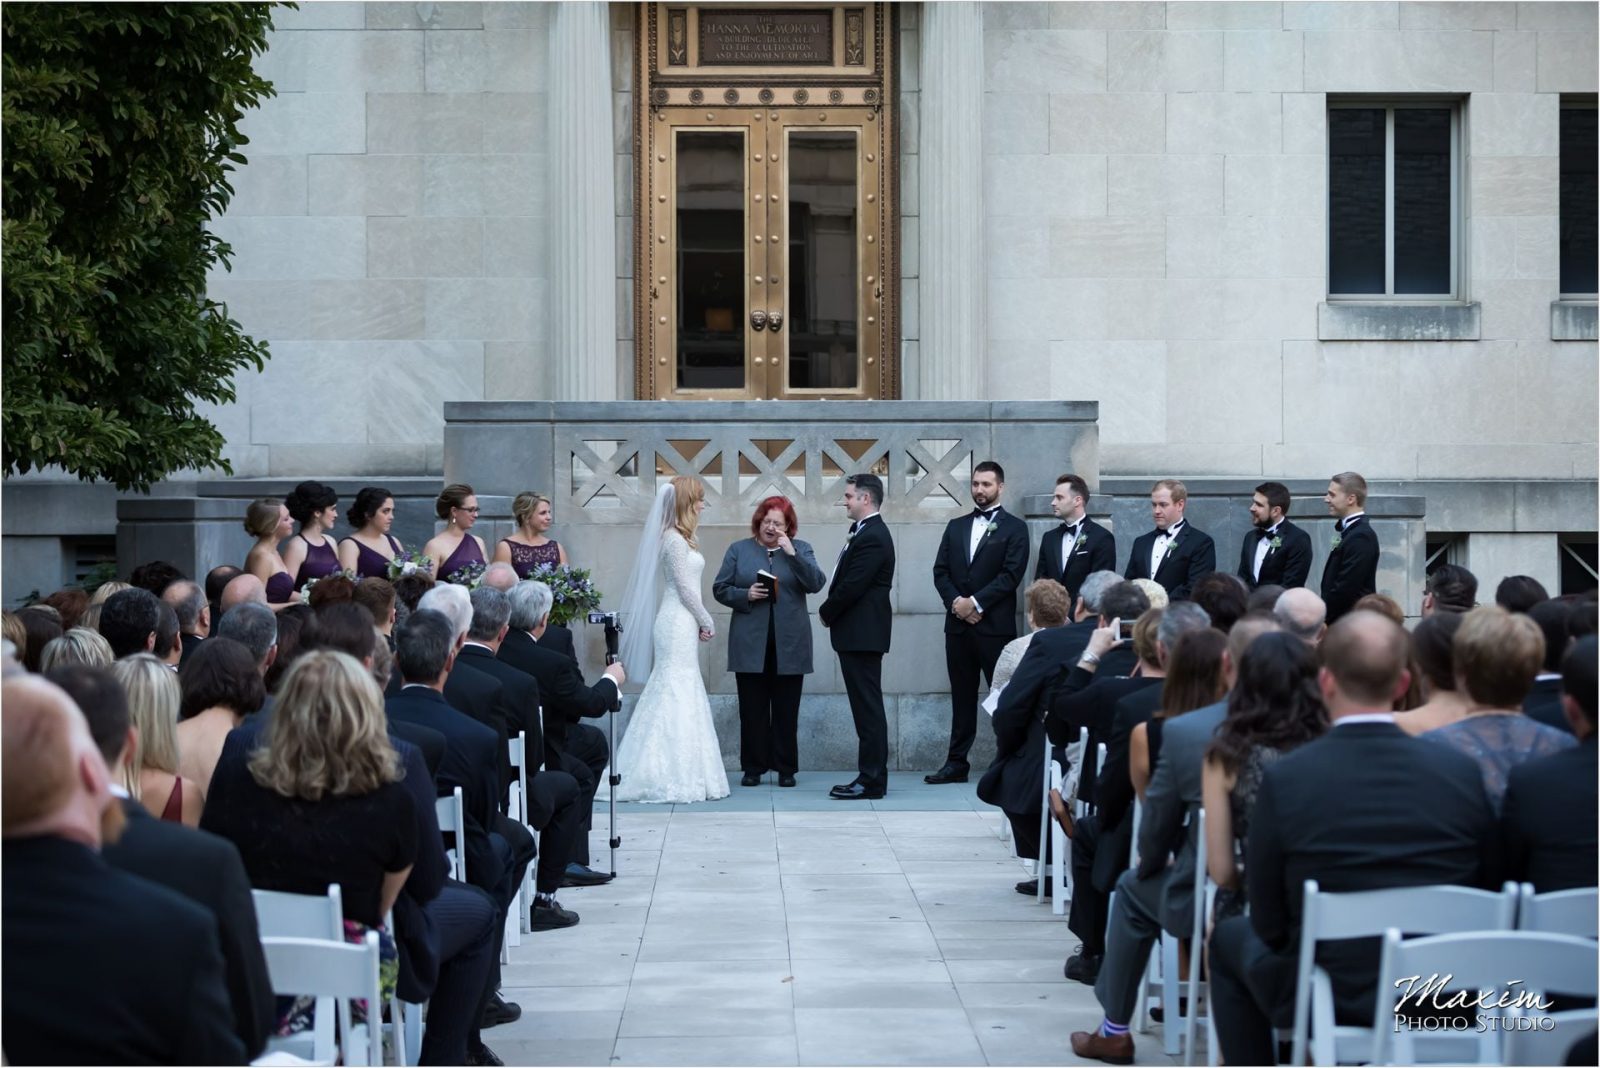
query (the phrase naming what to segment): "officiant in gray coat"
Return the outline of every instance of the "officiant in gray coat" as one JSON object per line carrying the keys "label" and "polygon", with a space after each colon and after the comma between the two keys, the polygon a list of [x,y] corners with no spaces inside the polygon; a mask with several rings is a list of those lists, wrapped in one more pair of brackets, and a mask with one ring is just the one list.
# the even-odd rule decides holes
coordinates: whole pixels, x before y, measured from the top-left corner
{"label": "officiant in gray coat", "polygon": [[742,786],[758,786],[767,770],[777,770],[781,787],[795,787],[798,764],[798,715],[804,675],[813,671],[812,640],[806,595],[820,591],[828,581],[808,543],[793,539],[799,527],[792,503],[781,495],[761,500],[751,520],[752,537],[730,544],[713,585],[715,599],[733,610],[728,638],[728,667],[736,676],[740,710]]}

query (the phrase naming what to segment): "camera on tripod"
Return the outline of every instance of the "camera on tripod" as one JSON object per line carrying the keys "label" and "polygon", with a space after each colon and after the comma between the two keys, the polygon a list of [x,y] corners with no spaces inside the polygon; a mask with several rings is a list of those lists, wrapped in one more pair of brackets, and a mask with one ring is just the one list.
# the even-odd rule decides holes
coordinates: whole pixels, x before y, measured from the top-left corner
{"label": "camera on tripod", "polygon": [[606,647],[606,661],[607,665],[617,662],[618,658],[620,635],[624,629],[618,612],[590,611],[586,618],[587,623],[593,625],[604,625],[604,635]]}

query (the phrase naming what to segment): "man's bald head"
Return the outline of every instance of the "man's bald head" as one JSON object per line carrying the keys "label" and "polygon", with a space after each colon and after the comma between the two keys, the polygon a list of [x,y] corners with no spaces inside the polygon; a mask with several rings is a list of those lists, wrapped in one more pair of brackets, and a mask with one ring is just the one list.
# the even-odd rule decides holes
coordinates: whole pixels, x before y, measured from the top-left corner
{"label": "man's bald head", "polygon": [[173,609],[177,616],[180,633],[206,637],[210,628],[210,612],[204,590],[196,581],[181,579],[171,583],[160,595],[163,601]]}
{"label": "man's bald head", "polygon": [[1358,610],[1345,615],[1329,631],[1321,646],[1323,665],[1321,672],[1322,688],[1332,716],[1363,711],[1387,711],[1409,684],[1408,658],[1408,638],[1403,628],[1384,616],[1372,611]]}
{"label": "man's bald head", "polygon": [[259,578],[249,573],[241,573],[230,580],[223,590],[219,605],[223,614],[236,605],[249,602],[264,604],[268,603],[264,584]]}
{"label": "man's bald head", "polygon": [[1305,588],[1295,588],[1283,591],[1273,609],[1273,614],[1282,629],[1315,646],[1323,639],[1327,611],[1325,602],[1316,594]]}
{"label": "man's bald head", "polygon": [[0,830],[7,838],[56,833],[97,847],[100,842],[100,816],[109,803],[109,773],[82,714],[67,694],[53,683],[35,676],[7,678],[0,687],[3,727],[0,731],[0,758],[6,771],[0,785]]}
{"label": "man's bald head", "polygon": [[520,580],[512,565],[502,562],[490,564],[482,577],[480,585],[489,587],[508,593]]}

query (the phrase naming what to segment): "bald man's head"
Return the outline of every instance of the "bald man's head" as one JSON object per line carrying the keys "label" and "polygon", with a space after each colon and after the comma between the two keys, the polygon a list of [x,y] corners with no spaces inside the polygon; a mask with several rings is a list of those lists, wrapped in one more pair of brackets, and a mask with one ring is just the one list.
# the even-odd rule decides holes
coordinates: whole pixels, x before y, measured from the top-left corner
{"label": "bald man's head", "polygon": [[1391,709],[1395,699],[1408,685],[1408,638],[1403,628],[1386,617],[1375,612],[1360,610],[1349,613],[1330,628],[1321,648],[1323,688],[1332,715]]}
{"label": "bald man's head", "polygon": [[1316,644],[1323,638],[1326,615],[1326,605],[1322,598],[1305,588],[1295,588],[1284,591],[1275,603],[1273,614],[1282,629],[1311,644]]}
{"label": "bald man's head", "polygon": [[520,580],[515,569],[509,563],[498,562],[489,565],[482,578],[480,585],[490,587],[508,593]]}
{"label": "bald man's head", "polygon": [[259,578],[249,573],[241,573],[229,581],[223,590],[219,605],[223,614],[236,605],[248,602],[267,604],[266,588]]}
{"label": "bald man's head", "polygon": [[0,706],[4,729],[0,729],[0,755],[5,771],[0,787],[0,832],[7,838],[57,834],[97,847],[102,840],[101,816],[111,804],[108,771],[83,715],[64,691],[49,681],[33,676],[7,678],[0,687]]}
{"label": "bald man's head", "polygon": [[1240,618],[1229,631],[1224,653],[1223,672],[1228,689],[1232,689],[1238,677],[1239,668],[1250,645],[1261,635],[1278,631],[1282,629],[1276,619],[1264,613],[1258,614],[1251,613]]}

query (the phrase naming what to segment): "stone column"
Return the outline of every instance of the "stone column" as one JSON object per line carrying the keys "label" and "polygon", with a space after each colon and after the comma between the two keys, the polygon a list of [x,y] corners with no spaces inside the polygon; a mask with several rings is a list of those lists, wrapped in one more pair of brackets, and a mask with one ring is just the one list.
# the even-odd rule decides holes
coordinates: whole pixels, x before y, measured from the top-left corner
{"label": "stone column", "polygon": [[955,0],[921,6],[920,151],[920,398],[926,400],[969,400],[981,398],[986,337],[985,308],[982,118],[984,91],[983,26],[980,5],[970,0]]}
{"label": "stone column", "polygon": [[592,0],[552,4],[549,40],[548,145],[550,236],[549,337],[552,399],[562,400],[607,400],[616,398],[616,303],[614,175],[608,4]]}

